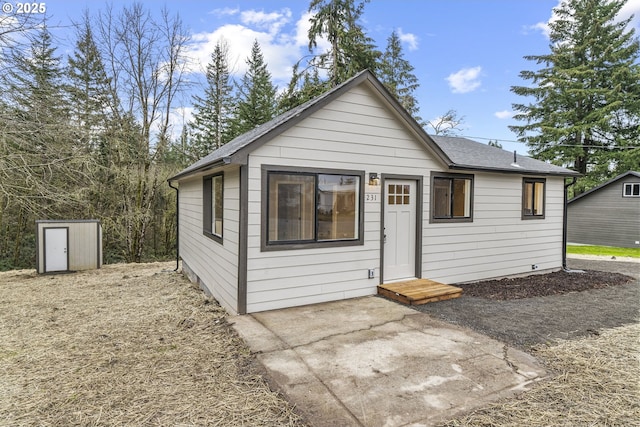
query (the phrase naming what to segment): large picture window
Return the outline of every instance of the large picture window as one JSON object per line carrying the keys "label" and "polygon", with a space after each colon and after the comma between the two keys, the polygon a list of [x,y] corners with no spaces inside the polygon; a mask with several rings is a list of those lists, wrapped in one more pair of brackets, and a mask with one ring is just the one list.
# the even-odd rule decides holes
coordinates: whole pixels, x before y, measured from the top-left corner
{"label": "large picture window", "polygon": [[473,201],[473,176],[469,175],[439,174],[432,175],[431,222],[467,222],[472,221]]}
{"label": "large picture window", "polygon": [[523,178],[523,185],[522,219],[544,219],[545,215],[545,179],[529,178]]}
{"label": "large picture window", "polygon": [[224,180],[222,174],[205,177],[203,181],[203,233],[215,239],[221,241],[223,236],[223,228],[224,198],[223,194]]}
{"label": "large picture window", "polygon": [[320,246],[333,243],[359,244],[361,242],[362,196],[363,174],[338,172],[268,171],[266,175],[266,246],[275,246],[309,244],[313,246]]}

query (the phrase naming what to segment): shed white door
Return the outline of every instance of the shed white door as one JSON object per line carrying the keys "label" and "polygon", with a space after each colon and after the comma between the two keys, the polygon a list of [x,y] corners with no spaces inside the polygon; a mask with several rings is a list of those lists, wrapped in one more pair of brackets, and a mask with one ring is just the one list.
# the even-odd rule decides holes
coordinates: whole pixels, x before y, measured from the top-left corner
{"label": "shed white door", "polygon": [[66,271],[68,270],[68,228],[44,228],[44,254],[45,272]]}
{"label": "shed white door", "polygon": [[384,261],[383,282],[387,282],[415,277],[416,247],[416,181],[406,180],[386,179],[385,183],[384,208]]}

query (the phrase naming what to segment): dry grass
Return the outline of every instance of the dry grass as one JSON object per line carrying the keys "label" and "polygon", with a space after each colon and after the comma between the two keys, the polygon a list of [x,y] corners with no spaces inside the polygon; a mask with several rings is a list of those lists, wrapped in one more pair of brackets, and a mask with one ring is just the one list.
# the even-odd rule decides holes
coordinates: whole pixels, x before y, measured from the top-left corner
{"label": "dry grass", "polygon": [[624,426],[640,426],[640,323],[603,331],[600,335],[577,340],[563,341],[554,346],[538,348],[536,354],[555,374],[552,378],[539,384],[530,391],[521,394],[514,398],[475,412],[465,418],[448,422],[447,426]]}
{"label": "dry grass", "polygon": [[[0,272],[0,426],[108,426],[141,425],[296,426],[302,423],[289,404],[270,389],[253,366],[253,359],[245,345],[225,321],[226,313],[179,274],[171,272],[173,262],[136,265],[110,265],[100,270],[66,275],[37,276],[34,271]],[[640,426],[640,323],[601,332],[600,335],[538,348],[536,354],[556,374],[527,392],[447,424],[455,426]]]}
{"label": "dry grass", "polygon": [[94,271],[63,275],[37,276],[34,271],[0,272],[0,426],[66,426],[181,425],[260,426],[299,425],[300,421],[288,403],[271,391],[252,365],[253,360],[246,346],[225,321],[226,313],[213,301],[208,299],[179,274],[171,272],[172,262],[137,265],[113,265]]}

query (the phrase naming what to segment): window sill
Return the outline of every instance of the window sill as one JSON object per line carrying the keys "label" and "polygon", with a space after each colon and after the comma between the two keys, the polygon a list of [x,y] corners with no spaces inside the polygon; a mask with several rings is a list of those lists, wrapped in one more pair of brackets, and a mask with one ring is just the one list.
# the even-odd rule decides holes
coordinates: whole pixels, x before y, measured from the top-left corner
{"label": "window sill", "polygon": [[317,248],[330,248],[337,247],[360,246],[364,244],[364,239],[352,239],[350,240],[320,241],[294,243],[294,242],[279,243],[273,242],[261,246],[261,252],[273,251],[292,250],[297,250]]}
{"label": "window sill", "polygon": [[212,233],[208,231],[204,230],[206,231],[203,231],[203,235],[221,244],[223,244],[223,237]]}
{"label": "window sill", "polygon": [[430,219],[429,223],[433,224],[442,223],[470,223],[474,222],[472,217],[468,218],[430,218]]}

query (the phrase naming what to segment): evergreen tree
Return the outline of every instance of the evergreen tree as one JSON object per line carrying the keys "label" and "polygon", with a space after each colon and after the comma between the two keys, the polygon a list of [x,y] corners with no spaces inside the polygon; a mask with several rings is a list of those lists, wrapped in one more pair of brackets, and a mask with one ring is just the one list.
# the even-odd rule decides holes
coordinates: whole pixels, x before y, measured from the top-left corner
{"label": "evergreen tree", "polygon": [[326,83],[321,79],[317,68],[313,68],[309,69],[304,72],[298,72],[300,63],[296,63],[293,68],[292,77],[286,90],[280,98],[278,104],[278,108],[280,112],[287,111],[312,99],[320,95],[328,89]]}
{"label": "evergreen tree", "polygon": [[633,28],[627,29],[631,18],[621,21],[615,19],[625,2],[621,0],[568,0],[555,10],[558,19],[550,22],[550,54],[534,55],[524,57],[543,66],[538,71],[521,71],[520,76],[533,85],[512,87],[512,92],[529,98],[530,103],[514,104],[515,118],[527,123],[510,128],[529,146],[534,157],[571,167],[588,177],[577,187],[578,191],[617,174],[629,154],[625,149],[635,146],[637,150],[640,133],[640,66],[638,62],[640,47]]}
{"label": "evergreen tree", "polygon": [[228,65],[228,44],[224,41],[218,41],[211,56],[211,62],[207,65],[206,74],[207,86],[204,92],[204,97],[194,96],[194,105],[195,111],[193,119],[189,126],[190,134],[190,150],[197,160],[220,147],[231,139],[230,122],[234,104],[233,88]]}
{"label": "evergreen tree", "polygon": [[66,87],[70,102],[71,118],[78,131],[78,142],[89,150],[97,148],[110,116],[110,112],[117,108],[117,102],[112,99],[109,88],[111,80],[107,75],[102,59],[95,42],[88,15],[85,13],[84,19],[78,30],[78,37],[75,50],[68,59],[67,76],[69,82]]}
{"label": "evergreen tree", "polygon": [[[62,84],[61,58],[57,56],[52,37],[45,22],[37,31],[29,34],[30,43],[25,49],[14,49],[7,59],[10,63],[6,74],[2,75],[2,103],[0,115],[3,119],[0,134],[0,224],[6,231],[12,247],[8,253],[8,246],[0,243],[0,252],[9,259],[12,266],[25,266],[34,256],[32,225],[36,219],[68,216],[72,208],[77,205],[78,178],[83,175],[82,163],[84,158],[74,150],[69,129],[67,106]],[[5,227],[4,221],[11,225]]]}
{"label": "evergreen tree", "polygon": [[52,126],[58,126],[67,119],[67,111],[62,82],[63,72],[61,68],[61,57],[55,55],[56,50],[46,23],[34,37],[27,53],[15,50],[12,54],[12,67],[8,70],[9,86],[9,91],[8,95],[10,102],[16,109],[16,113],[24,119],[24,124],[34,126],[34,130],[41,135]]}
{"label": "evergreen tree", "polygon": [[244,133],[274,118],[277,113],[277,107],[276,88],[273,84],[259,44],[256,39],[253,44],[250,56],[246,61],[248,68],[238,88],[238,100],[235,115],[232,121],[232,132],[234,137]]}
{"label": "evergreen tree", "polygon": [[329,87],[335,87],[364,69],[368,69],[375,73],[380,52],[376,50],[373,40],[366,35],[364,28],[357,22],[363,13],[364,7],[368,0],[356,4],[355,0],[312,0],[308,10],[314,14],[310,20],[311,26],[308,32],[309,42],[309,49],[312,53],[317,46],[317,40],[322,37],[328,40],[331,46],[328,52],[320,53],[311,62],[312,66],[328,72],[329,80]]}
{"label": "evergreen tree", "polygon": [[378,72],[380,80],[391,93],[401,104],[417,121],[423,125],[422,120],[419,116],[419,110],[418,103],[414,95],[414,91],[419,87],[418,78],[413,73],[414,67],[404,58],[400,38],[394,30],[387,41],[387,47],[381,58]]}

